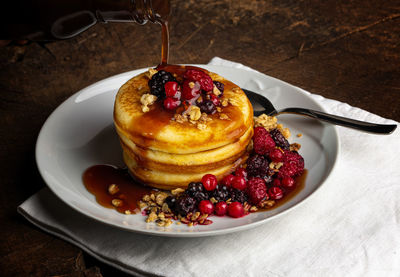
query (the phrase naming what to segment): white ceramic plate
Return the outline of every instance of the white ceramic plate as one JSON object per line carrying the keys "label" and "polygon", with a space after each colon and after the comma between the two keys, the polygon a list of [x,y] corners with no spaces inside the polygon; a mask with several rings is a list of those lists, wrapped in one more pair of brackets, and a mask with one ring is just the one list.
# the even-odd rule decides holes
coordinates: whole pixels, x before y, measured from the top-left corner
{"label": "white ceramic plate", "polygon": [[[167,228],[145,223],[145,217],[139,214],[135,215],[123,215],[112,209],[102,207],[95,200],[94,196],[87,191],[82,182],[82,174],[88,167],[98,164],[108,164],[123,166],[122,155],[118,139],[113,126],[113,105],[115,96],[120,86],[133,76],[138,74],[148,69],[141,69],[117,75],[98,82],[74,94],[56,109],[45,123],[39,135],[36,147],[36,159],[40,173],[50,188],[57,196],[74,209],[88,216],[101,222],[131,231],[161,236],[184,237],[210,236],[252,228],[288,211],[297,206],[322,186],[332,172],[338,155],[339,147],[338,135],[334,126],[321,123],[315,120],[293,115],[279,115],[279,121],[291,129],[292,135],[291,143],[295,141],[302,145],[300,152],[305,160],[305,165],[308,170],[305,188],[292,199],[283,205],[270,211],[254,213],[238,219],[234,219],[227,217],[212,217],[213,225],[189,227],[173,224]],[[277,108],[296,106],[322,110],[324,109],[309,97],[307,92],[281,81],[254,71],[216,66],[199,65],[232,81],[240,86],[260,93],[268,97]],[[297,132],[304,135],[300,138],[296,137]]]}

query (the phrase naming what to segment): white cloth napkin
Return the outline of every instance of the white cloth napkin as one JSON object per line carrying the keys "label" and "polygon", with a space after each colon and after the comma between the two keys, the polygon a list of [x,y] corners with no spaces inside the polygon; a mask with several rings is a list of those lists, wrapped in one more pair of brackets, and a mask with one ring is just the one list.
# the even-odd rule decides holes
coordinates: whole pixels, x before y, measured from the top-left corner
{"label": "white cloth napkin", "polygon": [[[254,229],[222,236],[184,239],[149,236],[128,232],[99,223],[77,212],[66,205],[46,188],[26,200],[18,209],[21,214],[38,227],[77,246],[102,261],[137,276],[320,276],[400,276],[400,169],[400,133],[398,128],[391,136],[380,136],[367,134],[339,127],[341,150],[337,168],[334,174],[318,193],[308,201],[288,214]],[[378,123],[395,123],[363,110],[316,95],[310,95],[331,113]],[[244,68],[243,65],[217,58],[213,58],[210,64]]]}

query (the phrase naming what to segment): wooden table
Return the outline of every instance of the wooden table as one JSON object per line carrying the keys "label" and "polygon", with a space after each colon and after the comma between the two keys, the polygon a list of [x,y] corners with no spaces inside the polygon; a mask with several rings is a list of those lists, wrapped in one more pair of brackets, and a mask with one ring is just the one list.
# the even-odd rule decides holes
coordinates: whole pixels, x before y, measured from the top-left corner
{"label": "wooden table", "polygon": [[[217,56],[239,62],[317,94],[345,102],[385,117],[400,121],[400,6],[397,0],[311,1],[261,1],[247,0],[185,1],[173,2],[173,16],[171,24],[171,63],[207,63],[212,57]],[[1,150],[1,201],[0,272],[5,276],[112,276],[124,274],[92,258],[77,248],[34,227],[15,212],[17,206],[45,185],[37,170],[34,157],[35,142],[41,126],[53,110],[73,93],[97,81],[115,74],[157,64],[160,59],[160,27],[153,24],[141,25],[121,24],[99,24],[73,39],[46,44],[44,48],[34,43],[23,46],[12,45],[0,48],[0,117],[2,126],[0,130]]]}

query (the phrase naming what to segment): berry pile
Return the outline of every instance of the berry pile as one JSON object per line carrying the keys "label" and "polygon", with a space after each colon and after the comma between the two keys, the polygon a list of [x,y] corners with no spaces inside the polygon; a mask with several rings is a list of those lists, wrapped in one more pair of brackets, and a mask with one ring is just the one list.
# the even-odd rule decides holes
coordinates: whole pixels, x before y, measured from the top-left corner
{"label": "berry pile", "polygon": [[[206,73],[197,69],[187,69],[183,75],[183,80],[180,82],[170,73],[163,70],[160,70],[152,76],[148,83],[151,93],[161,99],[162,99],[164,108],[168,110],[174,110],[182,104],[185,108],[191,105],[197,105],[203,113],[214,114],[221,103],[220,98],[223,94],[224,86],[221,82],[215,81]],[[219,90],[219,95],[214,94],[214,87]]]}
{"label": "berry pile", "polygon": [[[177,195],[168,197],[166,203],[173,213],[182,217],[189,216],[197,212],[203,215],[209,215],[214,214],[220,216],[226,215],[236,218],[241,217],[253,211],[256,211],[258,207],[264,207],[267,201],[274,203],[275,200],[283,199],[284,195],[296,186],[294,178],[302,174],[304,167],[304,161],[301,155],[294,151],[290,151],[290,147],[289,143],[279,130],[275,129],[270,132],[266,131],[263,127],[256,127],[254,131],[253,142],[253,150],[245,166],[237,168],[233,173],[226,176],[219,182],[215,176],[211,174],[204,175],[200,182],[193,182],[189,184],[186,190]],[[208,84],[208,80],[203,83]]]}

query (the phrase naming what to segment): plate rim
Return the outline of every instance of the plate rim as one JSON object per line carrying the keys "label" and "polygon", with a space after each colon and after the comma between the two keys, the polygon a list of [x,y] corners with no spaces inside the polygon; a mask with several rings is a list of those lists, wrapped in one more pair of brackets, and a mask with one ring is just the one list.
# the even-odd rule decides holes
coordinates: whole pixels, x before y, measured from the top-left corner
{"label": "plate rim", "polygon": [[[236,232],[243,231],[248,229],[255,228],[269,221],[277,219],[303,204],[314,196],[320,191],[324,184],[328,182],[332,177],[333,173],[337,166],[338,159],[340,154],[340,137],[336,126],[327,124],[331,127],[334,135],[334,140],[337,146],[334,152],[334,159],[332,164],[326,175],[315,190],[310,193],[303,199],[279,213],[257,221],[243,225],[214,230],[195,232],[179,232],[175,231],[169,232],[162,232],[155,230],[132,229],[131,226],[125,226],[117,225],[104,219],[95,216],[89,213],[84,212],[72,203],[63,198],[51,184],[51,181],[47,180],[44,173],[44,169],[41,164],[40,159],[40,148],[44,133],[49,123],[61,108],[65,106],[70,101],[77,98],[77,96],[83,92],[92,88],[101,83],[127,76],[134,76],[131,74],[137,74],[146,70],[151,67],[145,67],[113,75],[95,82],[95,83],[83,88],[71,95],[55,108],[46,119],[41,128],[38,135],[35,146],[35,159],[38,170],[42,178],[48,187],[56,197],[80,214],[88,217],[98,222],[126,231],[148,235],[167,237],[201,237],[221,235]],[[297,92],[302,94],[318,107],[322,111],[327,112],[323,106],[311,97],[311,93],[301,88],[276,78],[250,68],[239,68],[220,65],[194,64],[184,64],[202,67],[219,68],[224,69],[242,71],[242,70],[270,78],[277,82],[296,88]]]}

